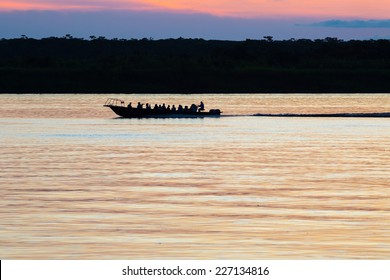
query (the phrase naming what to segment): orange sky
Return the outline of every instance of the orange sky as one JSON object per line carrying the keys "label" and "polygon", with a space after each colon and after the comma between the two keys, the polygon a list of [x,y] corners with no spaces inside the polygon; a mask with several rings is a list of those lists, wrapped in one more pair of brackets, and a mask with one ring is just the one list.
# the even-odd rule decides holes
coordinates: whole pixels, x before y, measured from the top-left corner
{"label": "orange sky", "polygon": [[127,9],[134,10],[168,10],[207,13],[220,16],[251,17],[272,17],[287,16],[294,17],[298,16],[311,17],[366,18],[384,19],[390,17],[390,1],[376,0],[239,0],[209,0],[205,1],[197,0],[14,0],[2,0],[0,3],[0,10],[62,10],[66,9],[87,10]]}

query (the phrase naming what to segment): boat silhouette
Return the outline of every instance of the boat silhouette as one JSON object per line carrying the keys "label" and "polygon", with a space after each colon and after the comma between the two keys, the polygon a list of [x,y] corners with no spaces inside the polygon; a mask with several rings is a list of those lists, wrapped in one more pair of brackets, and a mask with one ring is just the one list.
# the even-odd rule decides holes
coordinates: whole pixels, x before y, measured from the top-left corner
{"label": "boat silhouette", "polygon": [[187,106],[181,109],[180,108],[176,109],[166,108],[165,105],[160,107],[152,108],[149,106],[143,108],[143,104],[138,103],[138,107],[133,107],[130,105],[126,106],[125,101],[117,98],[108,98],[103,106],[108,107],[116,114],[121,117],[126,118],[188,118],[211,117],[218,117],[222,114],[220,109],[210,109],[209,111],[205,111],[203,107],[200,107],[193,104],[188,108]]}

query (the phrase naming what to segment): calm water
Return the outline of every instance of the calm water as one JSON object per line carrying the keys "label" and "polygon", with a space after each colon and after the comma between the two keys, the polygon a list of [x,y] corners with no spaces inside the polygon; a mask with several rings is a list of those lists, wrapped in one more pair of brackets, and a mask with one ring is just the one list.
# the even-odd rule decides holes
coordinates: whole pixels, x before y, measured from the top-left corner
{"label": "calm water", "polygon": [[[332,118],[277,118],[244,116],[256,113],[390,112],[390,95],[369,95],[41,95],[0,95],[0,259],[306,259],[390,259],[390,119]],[[101,107],[107,97],[121,97],[127,101],[175,104],[189,104],[203,100],[208,108],[221,108],[228,117],[204,119],[119,119],[107,108]]]}

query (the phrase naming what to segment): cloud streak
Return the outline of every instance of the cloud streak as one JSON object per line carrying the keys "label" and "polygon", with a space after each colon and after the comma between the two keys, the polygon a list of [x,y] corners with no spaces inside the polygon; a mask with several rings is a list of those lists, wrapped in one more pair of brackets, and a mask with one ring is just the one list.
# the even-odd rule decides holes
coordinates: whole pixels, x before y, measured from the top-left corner
{"label": "cloud streak", "polygon": [[318,27],[339,28],[390,28],[390,19],[386,19],[388,20],[328,20],[310,24],[310,26]]}
{"label": "cloud streak", "polygon": [[142,10],[167,11],[185,13],[201,13],[224,17],[255,18],[278,18],[293,17],[352,18],[384,18],[388,17],[390,10],[390,2],[381,0],[285,0],[209,0],[205,1],[193,0],[2,0],[0,3],[0,11],[29,10],[81,10],[93,11],[100,10],[104,11],[113,10]]}
{"label": "cloud streak", "polygon": [[82,11],[113,10],[131,10],[135,11],[140,10],[158,10],[161,8],[147,1],[139,0],[65,0],[18,0],[14,1],[8,0],[3,0],[0,4],[0,11],[27,11],[38,10],[53,11],[76,10]]}

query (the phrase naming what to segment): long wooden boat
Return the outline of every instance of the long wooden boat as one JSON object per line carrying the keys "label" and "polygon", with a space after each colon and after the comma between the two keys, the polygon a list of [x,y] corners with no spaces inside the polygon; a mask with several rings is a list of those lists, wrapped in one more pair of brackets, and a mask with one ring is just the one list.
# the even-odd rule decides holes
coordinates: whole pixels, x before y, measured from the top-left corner
{"label": "long wooden boat", "polygon": [[212,109],[208,111],[193,111],[189,110],[174,111],[166,109],[139,108],[130,107],[126,106],[124,101],[120,99],[114,98],[108,98],[106,102],[103,106],[108,107],[116,114],[121,117],[126,118],[184,118],[219,117],[221,113],[220,109]]}

